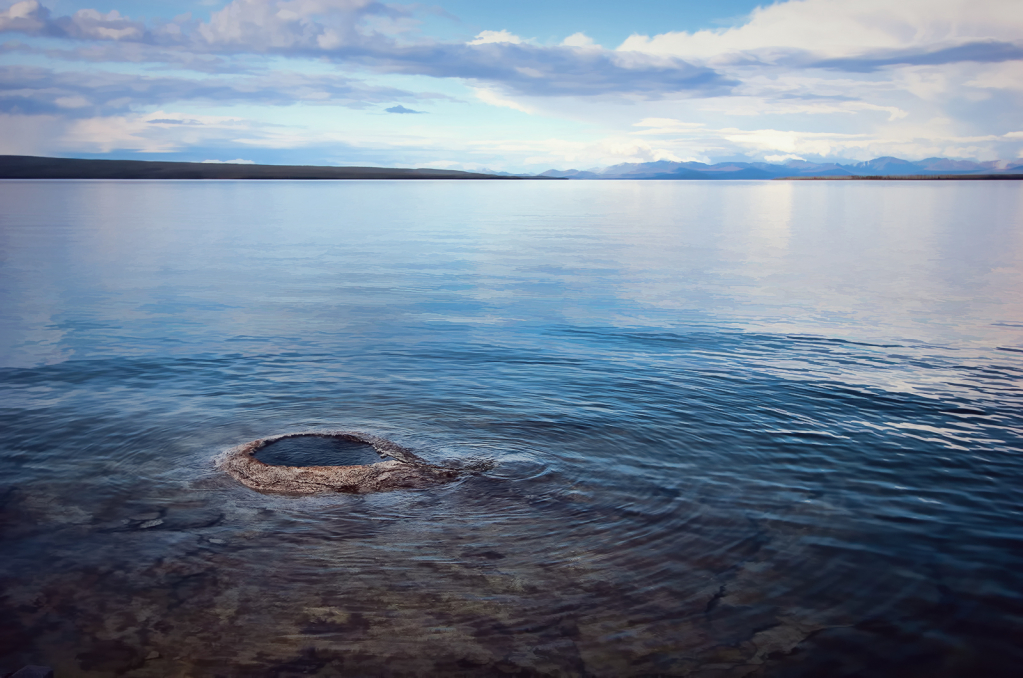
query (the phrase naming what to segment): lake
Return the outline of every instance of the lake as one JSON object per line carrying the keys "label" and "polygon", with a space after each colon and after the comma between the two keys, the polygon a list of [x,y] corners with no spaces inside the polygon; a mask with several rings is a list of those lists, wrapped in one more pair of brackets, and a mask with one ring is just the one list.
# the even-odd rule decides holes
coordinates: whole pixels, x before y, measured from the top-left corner
{"label": "lake", "polygon": [[[1023,190],[1019,182],[494,182],[442,181],[288,182],[0,181],[0,594],[0,675],[29,663],[52,665],[59,676],[872,676],[1012,676],[1023,662]],[[425,489],[299,497],[256,493],[215,468],[217,455],[267,435],[348,429],[392,440],[437,465],[487,461],[488,470]],[[278,454],[334,454],[333,448],[291,450],[281,445]]]}

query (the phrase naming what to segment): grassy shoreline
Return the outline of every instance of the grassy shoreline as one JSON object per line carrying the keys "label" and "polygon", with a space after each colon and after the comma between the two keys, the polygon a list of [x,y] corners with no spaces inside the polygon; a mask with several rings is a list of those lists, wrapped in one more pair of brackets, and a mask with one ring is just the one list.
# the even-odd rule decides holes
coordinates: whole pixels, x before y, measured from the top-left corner
{"label": "grassy shoreline", "polygon": [[203,163],[156,161],[52,158],[33,156],[0,155],[0,179],[159,179],[282,180],[335,180],[402,179],[431,180],[437,179],[482,180],[521,180],[526,179],[549,180],[554,178],[541,177],[508,176],[450,170],[411,168],[346,167]]}

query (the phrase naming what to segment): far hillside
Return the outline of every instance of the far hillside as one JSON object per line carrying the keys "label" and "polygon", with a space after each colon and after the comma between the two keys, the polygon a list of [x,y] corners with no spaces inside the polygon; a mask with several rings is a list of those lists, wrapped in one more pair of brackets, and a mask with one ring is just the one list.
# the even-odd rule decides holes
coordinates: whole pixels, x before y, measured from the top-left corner
{"label": "far hillside", "polygon": [[844,164],[825,164],[792,159],[784,164],[734,162],[712,163],[660,161],[647,163],[624,163],[600,169],[582,170],[550,170],[539,175],[544,177],[577,179],[640,179],[663,180],[770,179],[785,177],[896,176],[1000,175],[1023,174],[1023,164],[1003,161],[981,162],[943,158],[931,158],[914,162],[892,157],[883,157],[863,162]]}

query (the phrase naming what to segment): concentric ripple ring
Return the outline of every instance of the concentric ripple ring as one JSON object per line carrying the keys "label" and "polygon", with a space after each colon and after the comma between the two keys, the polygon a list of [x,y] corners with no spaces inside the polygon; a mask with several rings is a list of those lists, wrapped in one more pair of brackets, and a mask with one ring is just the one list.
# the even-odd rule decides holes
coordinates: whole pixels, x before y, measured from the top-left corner
{"label": "concentric ripple ring", "polygon": [[[465,474],[463,470],[431,465],[408,449],[380,437],[352,431],[290,433],[258,439],[230,449],[216,460],[217,467],[251,489],[265,493],[293,495],[308,495],[334,492],[367,493],[419,488],[453,481]],[[371,445],[381,457],[392,457],[390,461],[361,465],[320,466],[298,467],[267,464],[255,458],[255,454],[270,443],[292,437],[311,437],[334,438]]]}

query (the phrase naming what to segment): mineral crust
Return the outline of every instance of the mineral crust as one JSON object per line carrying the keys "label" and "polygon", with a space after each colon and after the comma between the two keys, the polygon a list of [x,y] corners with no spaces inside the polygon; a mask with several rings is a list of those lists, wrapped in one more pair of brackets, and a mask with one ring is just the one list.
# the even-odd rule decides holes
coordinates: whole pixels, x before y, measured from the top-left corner
{"label": "mineral crust", "polygon": [[[347,431],[284,434],[255,440],[229,450],[217,460],[217,466],[246,486],[259,492],[292,495],[307,495],[333,492],[366,493],[425,487],[453,481],[462,475],[462,470],[431,465],[407,449],[385,439],[363,433]],[[383,457],[391,457],[392,460],[366,465],[297,467],[270,465],[255,458],[255,454],[266,445],[281,439],[302,436],[336,438],[369,444]]]}

